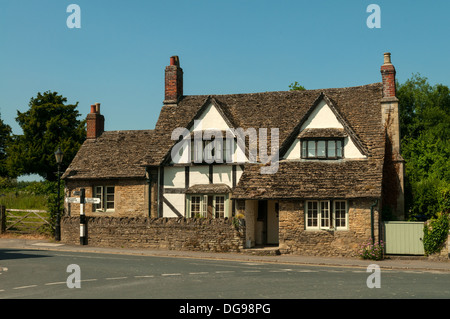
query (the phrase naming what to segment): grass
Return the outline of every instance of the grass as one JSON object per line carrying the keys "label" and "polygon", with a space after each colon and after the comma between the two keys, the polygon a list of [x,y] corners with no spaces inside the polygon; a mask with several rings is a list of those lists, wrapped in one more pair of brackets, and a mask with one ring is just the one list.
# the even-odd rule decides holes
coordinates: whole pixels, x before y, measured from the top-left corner
{"label": "grass", "polygon": [[[0,188],[0,205],[4,206],[8,209],[39,210],[49,211],[48,203],[49,201],[49,188],[47,184],[34,182],[28,183],[22,183],[13,182]],[[49,232],[51,227],[47,224],[43,225],[43,220],[33,213],[21,212],[11,212],[7,211],[6,227],[10,227],[7,232],[29,233],[34,233],[38,235]],[[49,220],[51,214],[47,213],[38,213],[42,218]],[[21,220],[21,221],[16,224],[15,222]]]}
{"label": "grass", "polygon": [[4,206],[8,209],[31,209],[46,210],[48,209],[47,204],[48,200],[46,195],[39,194],[35,194],[24,191],[14,192],[9,192],[5,193],[0,191],[0,205]]}

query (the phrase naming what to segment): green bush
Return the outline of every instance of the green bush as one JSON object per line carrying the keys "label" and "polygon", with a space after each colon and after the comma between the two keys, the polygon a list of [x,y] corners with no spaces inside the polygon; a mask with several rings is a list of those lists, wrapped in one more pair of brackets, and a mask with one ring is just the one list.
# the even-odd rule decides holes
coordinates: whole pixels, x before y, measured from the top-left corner
{"label": "green bush", "polygon": [[447,239],[450,225],[448,213],[439,213],[436,218],[433,218],[427,221],[424,225],[424,235],[423,242],[425,254],[429,255],[440,252],[445,243]]}
{"label": "green bush", "polygon": [[372,243],[371,239],[368,243],[364,244],[362,244],[359,250],[359,256],[363,259],[378,260],[382,260],[384,255],[384,245],[383,241],[380,241],[380,243]]}

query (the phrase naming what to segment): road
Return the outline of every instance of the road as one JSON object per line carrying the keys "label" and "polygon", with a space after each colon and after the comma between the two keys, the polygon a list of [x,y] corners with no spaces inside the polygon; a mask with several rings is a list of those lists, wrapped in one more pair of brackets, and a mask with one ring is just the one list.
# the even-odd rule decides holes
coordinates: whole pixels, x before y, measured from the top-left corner
{"label": "road", "polygon": [[101,299],[105,298],[136,299],[219,299],[223,300],[236,299],[294,299],[401,298],[450,298],[450,272],[416,270],[412,271],[398,270],[381,270],[378,279],[381,288],[369,288],[367,284],[368,277],[373,274],[364,268],[346,267],[335,267],[218,260],[89,253],[81,252],[48,251],[17,249],[1,249],[0,254],[0,299],[20,299],[24,298],[39,299],[53,298],[64,299]]}

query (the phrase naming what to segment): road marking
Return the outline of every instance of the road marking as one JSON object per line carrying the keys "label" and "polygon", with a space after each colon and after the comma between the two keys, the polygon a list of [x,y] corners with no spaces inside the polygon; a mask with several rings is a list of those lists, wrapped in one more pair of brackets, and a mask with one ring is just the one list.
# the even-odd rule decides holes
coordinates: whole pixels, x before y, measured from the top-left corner
{"label": "road marking", "polygon": [[125,279],[129,277],[108,277],[110,278],[105,278],[105,280],[116,280]]}
{"label": "road marking", "polygon": [[99,279],[83,279],[85,280],[80,280],[80,282],[87,282],[92,281],[96,281]]}
{"label": "road marking", "polygon": [[15,289],[23,289],[35,287],[38,285],[30,285],[28,286],[24,286],[12,288]]}
{"label": "road marking", "polygon": [[180,273],[174,273],[170,274],[161,274],[161,276],[178,276],[182,274]]}
{"label": "road marking", "polygon": [[153,275],[140,275],[136,276],[133,277],[137,278],[152,278],[155,276]]}
{"label": "road marking", "polygon": [[35,246],[40,246],[55,247],[64,245],[65,244],[51,243],[34,243],[36,244],[31,244]]}
{"label": "road marking", "polygon": [[249,273],[253,273],[262,272],[259,270],[245,270],[242,272]]}
{"label": "road marking", "polygon": [[46,283],[43,285],[52,285],[63,284],[67,284],[67,282],[53,282],[51,283]]}
{"label": "road marking", "polygon": [[232,273],[236,271],[234,271],[217,271],[214,273]]}
{"label": "road marking", "polygon": [[196,275],[207,274],[210,272],[192,272],[188,274],[192,275]]}

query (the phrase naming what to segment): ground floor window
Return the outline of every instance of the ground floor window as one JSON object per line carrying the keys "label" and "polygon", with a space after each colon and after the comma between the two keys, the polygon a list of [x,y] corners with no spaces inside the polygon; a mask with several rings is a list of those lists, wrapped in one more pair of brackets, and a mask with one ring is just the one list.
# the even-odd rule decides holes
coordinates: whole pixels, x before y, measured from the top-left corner
{"label": "ground floor window", "polygon": [[348,219],[347,202],[343,200],[336,200],[332,201],[328,200],[324,200],[320,201],[307,201],[305,207],[305,219],[306,229],[333,229],[333,228],[338,230],[347,229],[348,223]]}
{"label": "ground floor window", "polygon": [[115,207],[115,187],[113,186],[94,186],[93,189],[93,193],[95,198],[99,198],[101,203],[97,204],[93,204],[93,210],[97,212],[110,212],[114,211]]}
{"label": "ground floor window", "polygon": [[228,194],[198,194],[194,195],[188,195],[186,199],[188,208],[187,215],[188,217],[197,218],[218,218],[231,217],[230,209],[229,198]]}

